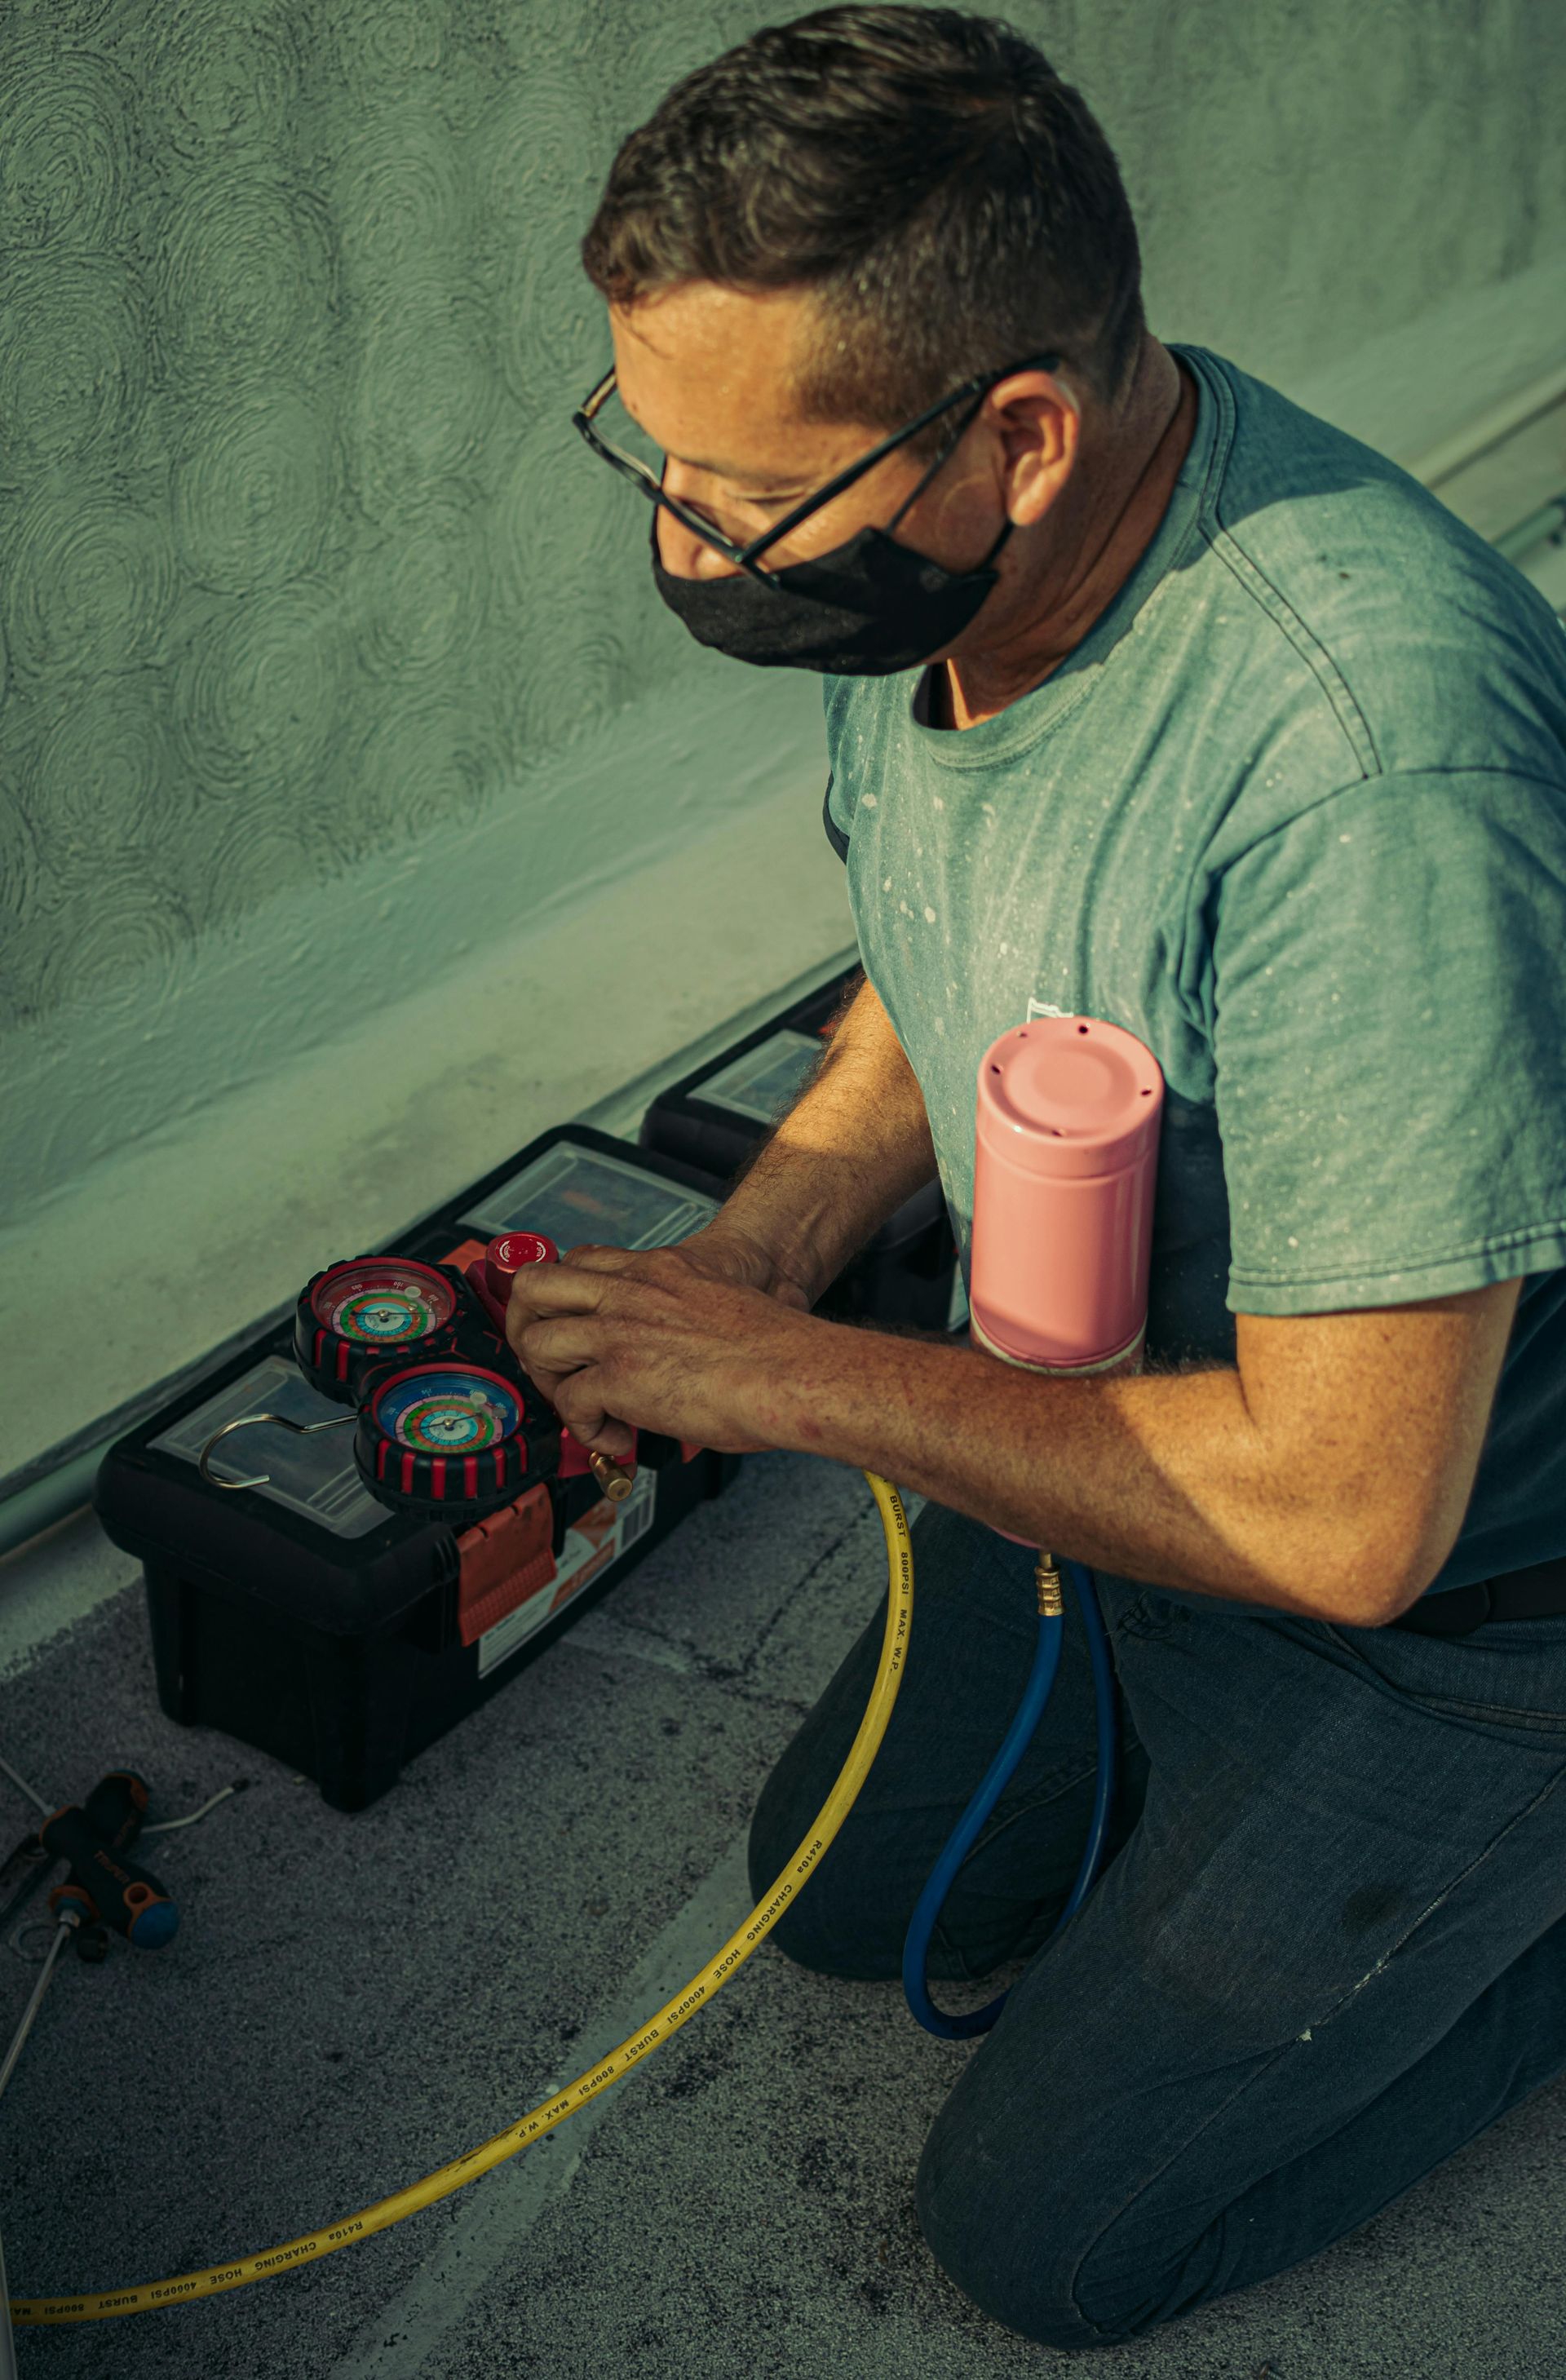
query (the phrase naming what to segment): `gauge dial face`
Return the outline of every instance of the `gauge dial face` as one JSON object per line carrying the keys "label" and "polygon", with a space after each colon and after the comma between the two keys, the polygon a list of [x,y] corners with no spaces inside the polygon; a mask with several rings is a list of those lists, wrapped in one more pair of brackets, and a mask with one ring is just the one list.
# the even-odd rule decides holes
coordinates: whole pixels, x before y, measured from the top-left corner
{"label": "gauge dial face", "polygon": [[328,1275],[312,1293],[311,1303],[317,1320],[341,1338],[358,1345],[395,1349],[411,1345],[449,1321],[456,1306],[453,1287],[434,1270],[411,1263],[367,1262],[347,1265]]}
{"label": "gauge dial face", "polygon": [[503,1380],[477,1366],[431,1367],[390,1383],[375,1399],[375,1420],[384,1434],[413,1451],[435,1455],[467,1455],[493,1447],[516,1433],[524,1419],[519,1401]]}

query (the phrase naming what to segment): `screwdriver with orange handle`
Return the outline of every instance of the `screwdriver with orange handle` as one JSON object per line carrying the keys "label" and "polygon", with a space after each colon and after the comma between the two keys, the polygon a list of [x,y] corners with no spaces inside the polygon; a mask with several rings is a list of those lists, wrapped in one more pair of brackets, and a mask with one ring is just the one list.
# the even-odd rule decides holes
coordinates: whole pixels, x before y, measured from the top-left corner
{"label": "screwdriver with orange handle", "polygon": [[[137,1773],[123,1770],[107,1773],[91,1791],[79,1814],[109,1851],[121,1858],[140,1833],[148,1799],[148,1787]],[[8,1924],[62,1857],[73,1857],[70,1848],[48,1849],[36,1830],[21,1838],[0,1867],[0,1927]],[[35,1795],[40,1808],[48,1814],[48,1803]],[[79,1948],[90,1937],[83,1934],[79,1937]]]}
{"label": "screwdriver with orange handle", "polygon": [[127,1852],[140,1832],[150,1795],[145,1780],[134,1771],[115,1771],[100,1779],[83,1805],[67,1804],[41,1823],[37,1840],[52,1859],[69,1862],[68,1877],[48,1893],[48,1906],[58,1916],[63,1903],[79,1908],[85,1923],[104,1923],[140,1950],[164,1947],[179,1926],[178,1907],[158,1879],[127,1859]]}

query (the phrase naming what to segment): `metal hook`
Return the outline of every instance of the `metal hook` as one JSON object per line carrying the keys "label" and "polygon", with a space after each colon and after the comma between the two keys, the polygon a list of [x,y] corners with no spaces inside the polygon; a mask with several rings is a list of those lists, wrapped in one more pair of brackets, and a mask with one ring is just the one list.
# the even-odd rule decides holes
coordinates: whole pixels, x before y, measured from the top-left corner
{"label": "metal hook", "polygon": [[208,1484],[225,1491],[257,1488],[270,1484],[270,1474],[231,1480],[219,1477],[209,1468],[209,1456],[220,1440],[237,1429],[272,1423],[298,1435],[310,1435],[321,1430],[352,1425],[358,1418],[357,1413],[351,1412],[311,1424],[302,1424],[278,1414],[242,1416],[224,1426],[203,1445],[199,1459],[199,1469],[201,1476]]}

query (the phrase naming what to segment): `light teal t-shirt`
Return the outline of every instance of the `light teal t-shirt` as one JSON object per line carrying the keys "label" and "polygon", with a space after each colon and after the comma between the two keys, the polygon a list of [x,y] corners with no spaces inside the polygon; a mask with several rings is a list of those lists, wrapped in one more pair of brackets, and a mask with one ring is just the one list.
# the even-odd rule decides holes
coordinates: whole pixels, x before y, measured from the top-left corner
{"label": "light teal t-shirt", "polygon": [[1175,346],[1199,386],[1190,452],[1153,542],[1104,614],[1045,682],[994,718],[958,732],[928,724],[927,673],[826,680],[829,834],[845,856],[862,959],[921,1086],[965,1269],[968,1273],[977,1064],[998,1034],[1037,1014],[1088,1014],[1123,1026],[1150,1047],[1165,1075],[1147,1343],[1149,1359],[1234,1358],[1234,1318],[1398,1305],[1526,1274],[1475,1489],[1439,1589],[1566,1553],[1566,632],[1532,584],[1399,468],[1209,351]]}

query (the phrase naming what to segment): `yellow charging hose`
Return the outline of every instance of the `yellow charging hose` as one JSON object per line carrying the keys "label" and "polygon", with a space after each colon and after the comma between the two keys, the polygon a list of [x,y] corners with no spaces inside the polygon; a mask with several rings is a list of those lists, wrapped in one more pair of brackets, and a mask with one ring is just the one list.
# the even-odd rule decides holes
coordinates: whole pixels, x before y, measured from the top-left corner
{"label": "yellow charging hose", "polygon": [[765,1937],[840,1829],[875,1759],[902,1681],[912,1610],[913,1568],[907,1521],[896,1488],[868,1471],[865,1475],[881,1515],[889,1560],[889,1601],[882,1649],[871,1696],[843,1769],[807,1836],[761,1902],[697,1975],[628,2041],[505,2131],[422,2180],[334,2224],[250,2257],[125,2289],[50,2299],[10,2299],[11,2320],[18,2327],[95,2321],[206,2298],[314,2261],[389,2228],[505,2162],[604,2091],[679,2029],[725,1983]]}

